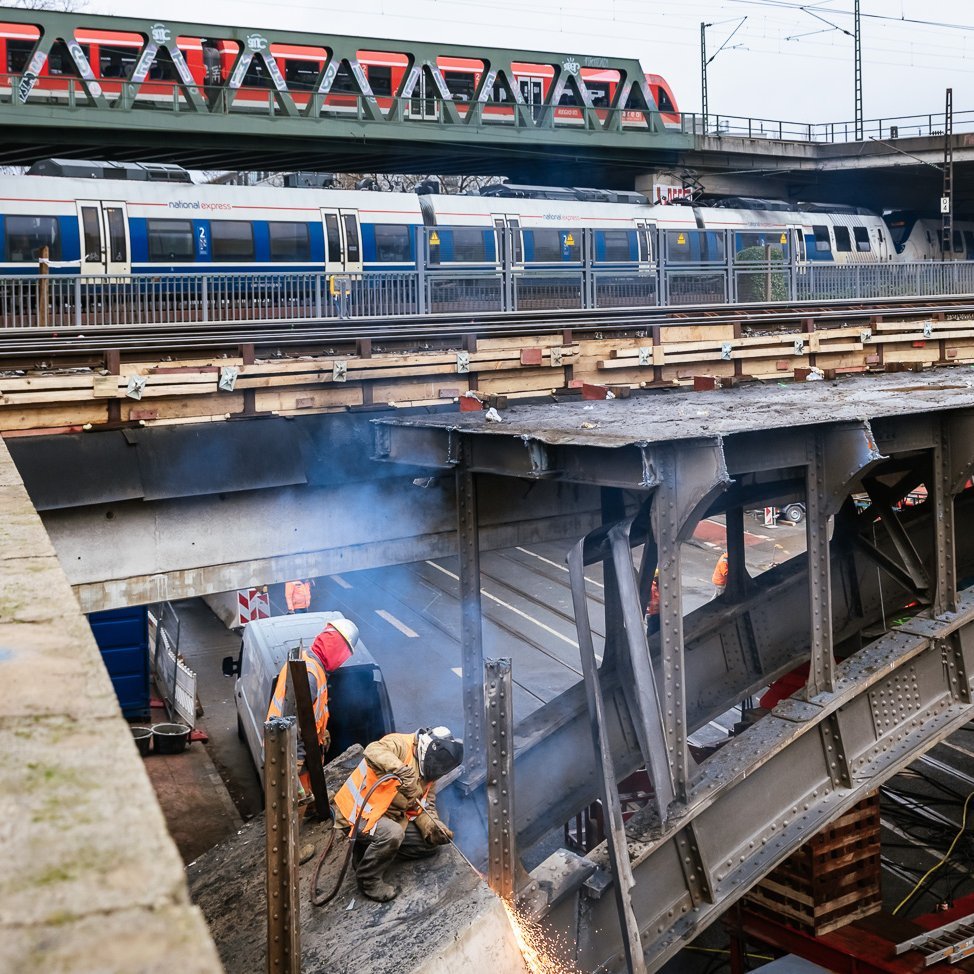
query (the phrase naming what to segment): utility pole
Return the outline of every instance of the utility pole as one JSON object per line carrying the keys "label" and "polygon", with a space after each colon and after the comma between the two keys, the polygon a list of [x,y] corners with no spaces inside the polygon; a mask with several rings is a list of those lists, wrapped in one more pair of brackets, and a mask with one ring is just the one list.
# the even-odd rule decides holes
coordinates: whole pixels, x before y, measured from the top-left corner
{"label": "utility pole", "polygon": [[952,127],[953,123],[952,102],[952,88],[947,88],[946,93],[944,135],[943,189],[940,203],[942,218],[942,261],[952,252],[952,213],[953,209],[952,188]]}
{"label": "utility pole", "polygon": [[862,69],[861,28],[860,0],[854,0],[854,40],[855,62],[854,75],[855,93],[854,97],[856,141],[862,141],[864,137],[863,110]]}
{"label": "utility pole", "polygon": [[706,52],[706,28],[711,25],[701,22],[700,27],[701,73],[702,97],[702,113],[703,134],[706,133],[708,126],[708,97],[707,68],[708,62]]}

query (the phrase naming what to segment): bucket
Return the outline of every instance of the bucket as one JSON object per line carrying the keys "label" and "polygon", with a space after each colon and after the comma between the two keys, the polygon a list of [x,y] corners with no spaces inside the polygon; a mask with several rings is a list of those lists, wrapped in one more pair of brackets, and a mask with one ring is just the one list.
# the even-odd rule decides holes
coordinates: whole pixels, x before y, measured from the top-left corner
{"label": "bucket", "polygon": [[144,757],[149,755],[153,732],[152,728],[144,726],[131,726],[130,728],[134,739],[140,754]]}
{"label": "bucket", "polygon": [[190,731],[187,725],[180,723],[159,723],[152,726],[152,734],[154,742],[154,749],[156,754],[168,755],[181,753],[185,748]]}

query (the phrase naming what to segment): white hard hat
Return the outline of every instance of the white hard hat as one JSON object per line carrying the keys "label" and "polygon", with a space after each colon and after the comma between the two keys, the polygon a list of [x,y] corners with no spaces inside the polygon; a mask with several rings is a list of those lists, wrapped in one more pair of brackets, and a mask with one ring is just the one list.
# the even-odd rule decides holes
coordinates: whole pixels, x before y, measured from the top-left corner
{"label": "white hard hat", "polygon": [[339,632],[348,644],[350,649],[354,652],[356,644],[359,639],[359,630],[355,623],[345,618],[341,618],[330,623],[333,629]]}

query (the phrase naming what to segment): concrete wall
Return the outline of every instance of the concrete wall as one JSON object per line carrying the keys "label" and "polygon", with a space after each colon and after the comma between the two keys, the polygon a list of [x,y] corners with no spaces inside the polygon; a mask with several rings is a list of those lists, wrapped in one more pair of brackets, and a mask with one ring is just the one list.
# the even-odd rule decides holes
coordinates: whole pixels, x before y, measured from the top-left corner
{"label": "concrete wall", "polygon": [[6,449],[0,442],[0,971],[70,974],[149,974],[178,971],[182,974],[214,974],[222,969],[202,915],[190,904],[182,867],[87,624]]}

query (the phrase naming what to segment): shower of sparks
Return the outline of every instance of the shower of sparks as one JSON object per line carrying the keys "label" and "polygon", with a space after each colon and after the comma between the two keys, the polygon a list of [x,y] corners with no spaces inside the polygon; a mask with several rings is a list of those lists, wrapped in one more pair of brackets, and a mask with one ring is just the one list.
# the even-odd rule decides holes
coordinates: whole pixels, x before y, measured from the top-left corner
{"label": "shower of sparks", "polygon": [[536,924],[520,914],[515,906],[504,900],[504,907],[507,912],[516,941],[530,974],[575,974],[575,968],[567,964],[560,957],[557,943]]}

